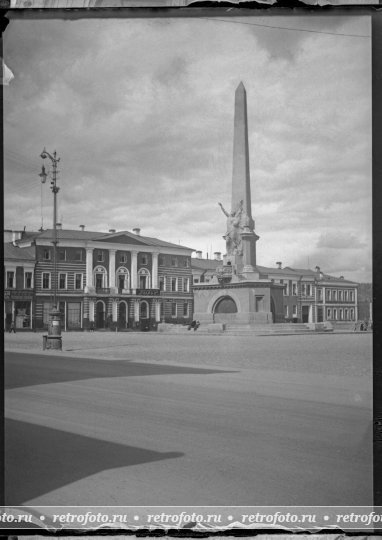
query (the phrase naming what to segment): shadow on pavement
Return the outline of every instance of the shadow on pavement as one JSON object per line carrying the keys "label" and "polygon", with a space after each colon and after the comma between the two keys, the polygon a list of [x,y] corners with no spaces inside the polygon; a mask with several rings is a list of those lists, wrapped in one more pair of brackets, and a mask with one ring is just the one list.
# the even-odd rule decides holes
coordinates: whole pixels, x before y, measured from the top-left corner
{"label": "shadow on pavement", "polygon": [[232,373],[237,371],[231,371],[156,364],[142,363],[126,360],[117,360],[113,361],[63,356],[29,355],[25,353],[13,352],[6,352],[5,357],[5,389],[10,389],[36,385],[75,381],[87,379],[155,375],[182,374],[197,374],[204,375],[220,373]]}
{"label": "shadow on pavement", "polygon": [[132,446],[123,445],[20,421],[5,419],[5,426],[5,505],[15,506],[59,488],[104,470],[181,457],[185,454],[179,452],[169,452],[163,453]]}

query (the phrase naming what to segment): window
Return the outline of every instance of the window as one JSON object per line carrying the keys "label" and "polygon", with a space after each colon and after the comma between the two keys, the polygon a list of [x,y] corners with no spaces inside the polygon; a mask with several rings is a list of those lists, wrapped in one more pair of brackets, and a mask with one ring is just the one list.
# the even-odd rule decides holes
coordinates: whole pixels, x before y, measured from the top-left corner
{"label": "window", "polygon": [[76,249],[74,255],[74,260],[76,261],[80,261],[84,260],[82,258],[82,250],[80,249]]}
{"label": "window", "polygon": [[172,257],[171,260],[171,264],[173,267],[177,267],[178,265],[178,261],[176,257]]}
{"label": "window", "polygon": [[306,292],[307,296],[311,296],[312,292],[312,288],[310,284],[307,284],[306,288]]}
{"label": "window", "polygon": [[184,317],[188,317],[188,306],[189,306],[188,302],[184,302],[183,307],[183,315]]}
{"label": "window", "polygon": [[350,290],[352,291],[349,291],[349,298],[352,303],[354,300],[354,291]]}
{"label": "window", "polygon": [[337,309],[333,309],[333,319],[335,319],[336,321],[337,317]]}
{"label": "window", "polygon": [[129,281],[129,271],[124,267],[120,267],[117,271],[116,276],[116,280],[118,289],[129,289],[130,284]]}
{"label": "window", "polygon": [[333,290],[332,292],[332,296],[334,301],[337,301],[337,290]]}
{"label": "window", "polygon": [[144,268],[139,270],[138,274],[139,286],[140,289],[149,289],[150,287],[150,274],[148,270]]}
{"label": "window", "polygon": [[348,292],[346,289],[344,292],[344,301],[346,301],[347,303],[348,299]]}
{"label": "window", "polygon": [[330,319],[331,317],[331,309],[327,309],[327,318]]}
{"label": "window", "polygon": [[328,300],[332,300],[332,291],[333,290],[329,289],[327,291],[327,298]]}
{"label": "window", "polygon": [[348,309],[345,309],[344,312],[344,316],[345,320],[348,320]]}
{"label": "window", "polygon": [[66,289],[67,287],[67,274],[65,273],[59,273],[59,289]]}
{"label": "window", "polygon": [[297,305],[293,305],[292,314],[294,318],[297,317]]}
{"label": "window", "polygon": [[286,296],[289,296],[289,283],[290,282],[286,281],[283,293],[285,297]]}
{"label": "window", "polygon": [[96,289],[108,288],[107,287],[108,279],[106,269],[102,266],[96,266],[94,270],[94,282]]}
{"label": "window", "polygon": [[141,264],[146,265],[148,264],[148,258],[146,254],[142,254],[144,255],[141,255]]}
{"label": "window", "polygon": [[97,262],[104,262],[104,252],[100,250],[98,250],[96,255],[97,257]]}
{"label": "window", "polygon": [[59,249],[59,261],[66,261],[66,249]]}
{"label": "window", "polygon": [[306,296],[306,285],[304,282],[302,285],[302,296]]}
{"label": "window", "polygon": [[354,309],[350,309],[350,316],[351,320],[354,320]]}
{"label": "window", "polygon": [[184,282],[183,287],[184,292],[189,292],[190,290],[190,282],[189,278],[184,278]]}
{"label": "window", "polygon": [[163,255],[159,255],[159,257],[158,262],[159,266],[164,266],[165,264],[165,259]]}
{"label": "window", "polygon": [[44,249],[43,255],[43,259],[46,260],[51,260],[51,253],[50,249]]}
{"label": "window", "polygon": [[289,315],[289,307],[290,306],[286,305],[284,307],[284,312],[286,319]]}
{"label": "window", "polygon": [[160,291],[165,291],[165,277],[163,276],[159,276],[159,287]]}
{"label": "window", "polygon": [[199,283],[199,278],[195,278],[194,276],[193,281],[193,283]]}
{"label": "window", "polygon": [[190,266],[190,262],[189,258],[185,258],[183,262],[184,263],[184,267],[188,267]]}
{"label": "window", "polygon": [[31,289],[33,286],[33,273],[31,272],[25,272],[24,277],[24,288],[27,289]]}
{"label": "window", "polygon": [[177,315],[177,304],[174,302],[172,302],[171,305],[171,315],[172,317],[176,317]]}
{"label": "window", "polygon": [[341,309],[339,309],[339,320],[343,320],[343,310]]}
{"label": "window", "polygon": [[171,290],[172,292],[176,292],[177,290],[177,283],[178,281],[176,277],[172,277],[171,280]]}
{"label": "window", "polygon": [[75,276],[75,289],[78,290],[79,290],[83,288],[82,282],[83,276],[81,273],[76,273]]}
{"label": "window", "polygon": [[292,284],[292,294],[293,296],[297,296],[297,284],[298,283],[294,282]]}
{"label": "window", "polygon": [[127,263],[127,254],[123,253],[122,252],[119,256],[119,262],[122,263]]}
{"label": "window", "polygon": [[317,290],[318,300],[321,301],[323,300],[323,292],[321,288],[318,288]]}
{"label": "window", "polygon": [[46,272],[43,272],[42,275],[42,289],[49,289],[51,288],[50,279],[50,273]]}
{"label": "window", "polygon": [[7,288],[15,288],[15,272],[13,271],[7,271]]}

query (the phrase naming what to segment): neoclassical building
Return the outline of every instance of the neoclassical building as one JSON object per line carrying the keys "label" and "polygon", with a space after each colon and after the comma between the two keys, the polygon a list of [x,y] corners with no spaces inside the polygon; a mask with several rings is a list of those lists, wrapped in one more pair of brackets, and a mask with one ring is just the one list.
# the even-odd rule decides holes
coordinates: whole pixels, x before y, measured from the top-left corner
{"label": "neoclassical building", "polygon": [[58,244],[55,271],[52,241],[52,229],[21,238],[12,243],[14,250],[23,253],[34,251],[34,264],[33,281],[34,297],[31,307],[31,325],[38,329],[48,326],[55,286],[62,319],[63,330],[102,329],[106,328],[123,330],[130,328],[154,329],[159,321],[188,323],[192,316],[192,276],[190,264],[192,249],[153,238],[141,236],[139,230],[118,232],[111,230],[107,233],[87,231],[83,225],[77,230],[58,229]]}

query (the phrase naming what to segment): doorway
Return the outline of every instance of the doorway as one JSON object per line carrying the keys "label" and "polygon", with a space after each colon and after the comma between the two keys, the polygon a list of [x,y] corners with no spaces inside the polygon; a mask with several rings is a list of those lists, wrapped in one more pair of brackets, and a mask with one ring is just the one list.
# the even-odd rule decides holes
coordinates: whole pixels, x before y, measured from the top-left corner
{"label": "doorway", "polygon": [[103,301],[98,301],[96,305],[96,328],[102,329],[105,328],[105,305]]}
{"label": "doorway", "polygon": [[309,321],[309,316],[310,306],[302,306],[302,323],[308,323]]}

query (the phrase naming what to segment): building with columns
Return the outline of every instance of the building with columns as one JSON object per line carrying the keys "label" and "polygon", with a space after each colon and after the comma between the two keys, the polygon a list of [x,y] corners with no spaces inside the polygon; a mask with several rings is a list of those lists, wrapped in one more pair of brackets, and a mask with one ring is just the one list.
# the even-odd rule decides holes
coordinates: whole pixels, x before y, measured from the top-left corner
{"label": "building with columns", "polygon": [[52,244],[53,230],[46,230],[38,233],[32,238],[20,238],[15,247],[20,253],[34,251],[34,306],[34,325],[37,329],[47,327],[53,300],[53,293],[55,284],[62,318],[63,330],[110,329],[155,329],[158,322],[190,323],[192,315],[192,276],[190,264],[192,249],[153,238],[141,236],[139,230],[117,232],[113,229],[107,233],[86,231],[84,225],[77,230],[65,230],[58,226],[58,243],[56,265],[57,269],[54,273],[53,248]]}

